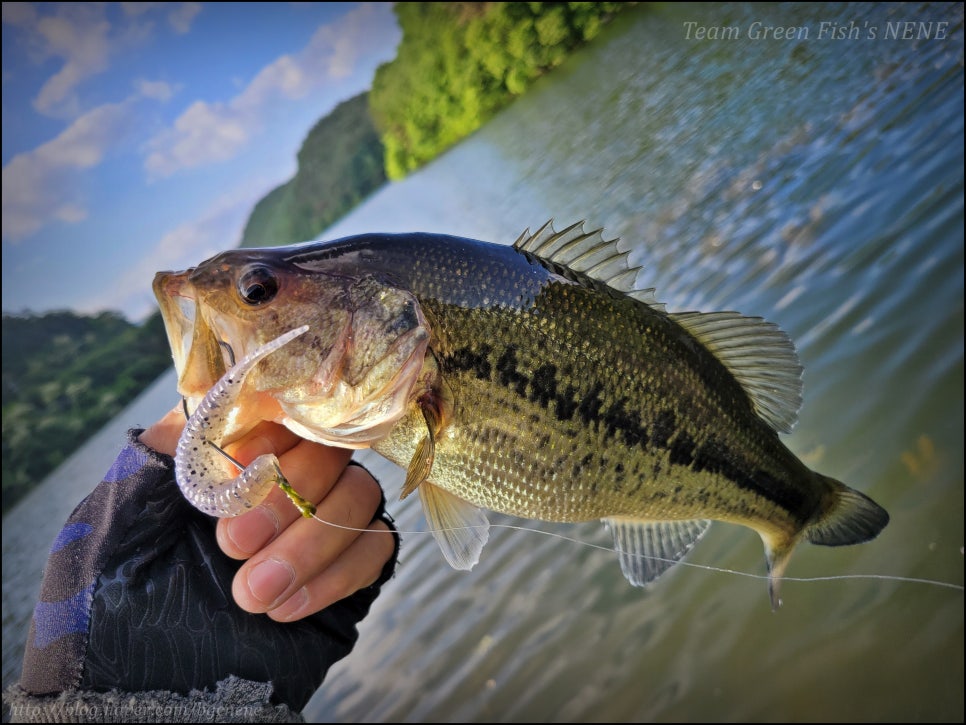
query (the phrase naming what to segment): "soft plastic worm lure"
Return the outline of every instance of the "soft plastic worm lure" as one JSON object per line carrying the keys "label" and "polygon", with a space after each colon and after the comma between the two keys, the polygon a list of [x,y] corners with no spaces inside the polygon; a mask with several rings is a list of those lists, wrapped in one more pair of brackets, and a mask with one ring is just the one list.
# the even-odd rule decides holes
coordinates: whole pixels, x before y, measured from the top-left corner
{"label": "soft plastic worm lure", "polygon": [[[218,517],[233,517],[248,511],[261,502],[277,483],[305,517],[315,514],[315,507],[296,493],[282,474],[275,454],[262,454],[245,468],[220,449],[221,439],[248,374],[259,361],[307,331],[310,327],[306,325],[293,330],[258,348],[231,367],[209,391],[187,422],[178,443],[175,458],[175,474],[178,485],[189,502],[205,513]],[[223,478],[223,458],[231,460],[241,472],[237,478]]]}

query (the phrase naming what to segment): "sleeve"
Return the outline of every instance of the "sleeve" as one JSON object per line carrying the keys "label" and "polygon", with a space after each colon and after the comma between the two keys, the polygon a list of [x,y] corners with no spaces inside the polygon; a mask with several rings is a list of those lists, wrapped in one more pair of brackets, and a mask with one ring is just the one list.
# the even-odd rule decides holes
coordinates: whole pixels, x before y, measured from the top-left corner
{"label": "sleeve", "polygon": [[[12,717],[26,721],[63,720],[68,716],[67,706],[101,710],[96,720],[112,717],[102,708],[125,701],[130,705],[154,703],[165,721],[179,720],[182,712],[187,721],[205,721],[204,708],[221,708],[215,719],[248,721],[292,717],[301,710],[323,680],[330,666],[350,652],[358,637],[357,624],[366,616],[383,583],[393,574],[400,541],[377,582],[299,622],[280,624],[263,615],[252,615],[238,608],[231,596],[231,582],[240,564],[220,554],[214,536],[215,521],[187,503],[174,481],[173,460],[140,444],[140,430],[131,430],[127,444],[100,485],[77,507],[53,544],[30,628],[20,684],[5,693]],[[117,721],[147,722],[128,707]],[[378,514],[396,531],[382,504]]]}

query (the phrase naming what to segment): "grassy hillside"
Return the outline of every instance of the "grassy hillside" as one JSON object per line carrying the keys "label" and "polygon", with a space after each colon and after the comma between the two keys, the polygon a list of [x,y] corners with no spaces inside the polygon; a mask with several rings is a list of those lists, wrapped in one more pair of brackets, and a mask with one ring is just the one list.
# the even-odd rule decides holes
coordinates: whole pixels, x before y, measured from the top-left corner
{"label": "grassy hillside", "polygon": [[4,511],[48,474],[90,436],[112,418],[172,364],[160,314],[155,314],[143,325],[133,325],[117,313],[107,312],[94,316],[83,316],[70,312],[53,312],[45,315],[2,316],[2,505]]}
{"label": "grassy hillside", "polygon": [[383,165],[384,151],[369,113],[368,94],[363,93],[339,105],[311,129],[298,153],[298,169],[294,178],[272,191],[256,205],[246,225],[241,243],[243,247],[280,245],[310,240],[358,204],[386,181]]}

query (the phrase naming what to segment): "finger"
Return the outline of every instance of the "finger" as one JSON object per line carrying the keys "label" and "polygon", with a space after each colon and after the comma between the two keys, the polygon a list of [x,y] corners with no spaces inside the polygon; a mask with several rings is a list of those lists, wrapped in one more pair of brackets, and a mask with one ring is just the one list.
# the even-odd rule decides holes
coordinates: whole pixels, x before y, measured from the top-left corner
{"label": "finger", "polygon": [[394,538],[387,524],[378,519],[371,526],[369,531],[360,535],[339,558],[274,609],[268,612],[269,617],[280,622],[294,621],[315,613],[375,582],[394,551],[395,545]]}
{"label": "finger", "polygon": [[[334,448],[296,438],[293,447],[283,450],[291,442],[285,434],[271,430],[246,439],[237,450],[240,462],[245,463],[264,453],[277,453],[283,474],[295,490],[303,497],[311,501],[322,500],[335,484],[348,462],[352,451]],[[229,557],[240,559],[248,558],[259,551],[301,516],[299,511],[279,487],[275,487],[262,503],[249,512],[237,517],[219,521],[216,532],[219,546]]]}
{"label": "finger", "polygon": [[186,421],[180,402],[158,421],[146,429],[140,434],[139,438],[142,443],[157,452],[173,456]]}
{"label": "finger", "polygon": [[279,424],[263,421],[239,439],[225,446],[224,450],[245,466],[258,456],[268,452],[280,456],[303,440],[293,432]]}
{"label": "finger", "polygon": [[363,469],[354,466],[346,469],[333,488],[318,505],[317,516],[338,526],[329,526],[314,519],[299,518],[239,569],[233,584],[234,599],[242,608],[253,613],[269,611],[280,605],[307,583],[333,564],[352,544],[369,525],[381,501],[381,490],[373,478]]}

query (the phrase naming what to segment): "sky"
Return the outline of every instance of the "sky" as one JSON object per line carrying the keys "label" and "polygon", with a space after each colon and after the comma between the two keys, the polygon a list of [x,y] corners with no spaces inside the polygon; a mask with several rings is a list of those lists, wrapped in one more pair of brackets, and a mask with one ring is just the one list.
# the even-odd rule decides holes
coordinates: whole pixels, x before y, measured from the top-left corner
{"label": "sky", "polygon": [[393,59],[401,36],[390,3],[2,3],[2,307],[4,314],[70,309],[86,314],[113,309],[139,322],[157,307],[150,286],[156,271],[190,268],[215,253],[237,246],[254,203],[296,173],[296,153],[311,127],[341,102],[369,88],[377,65]]}

